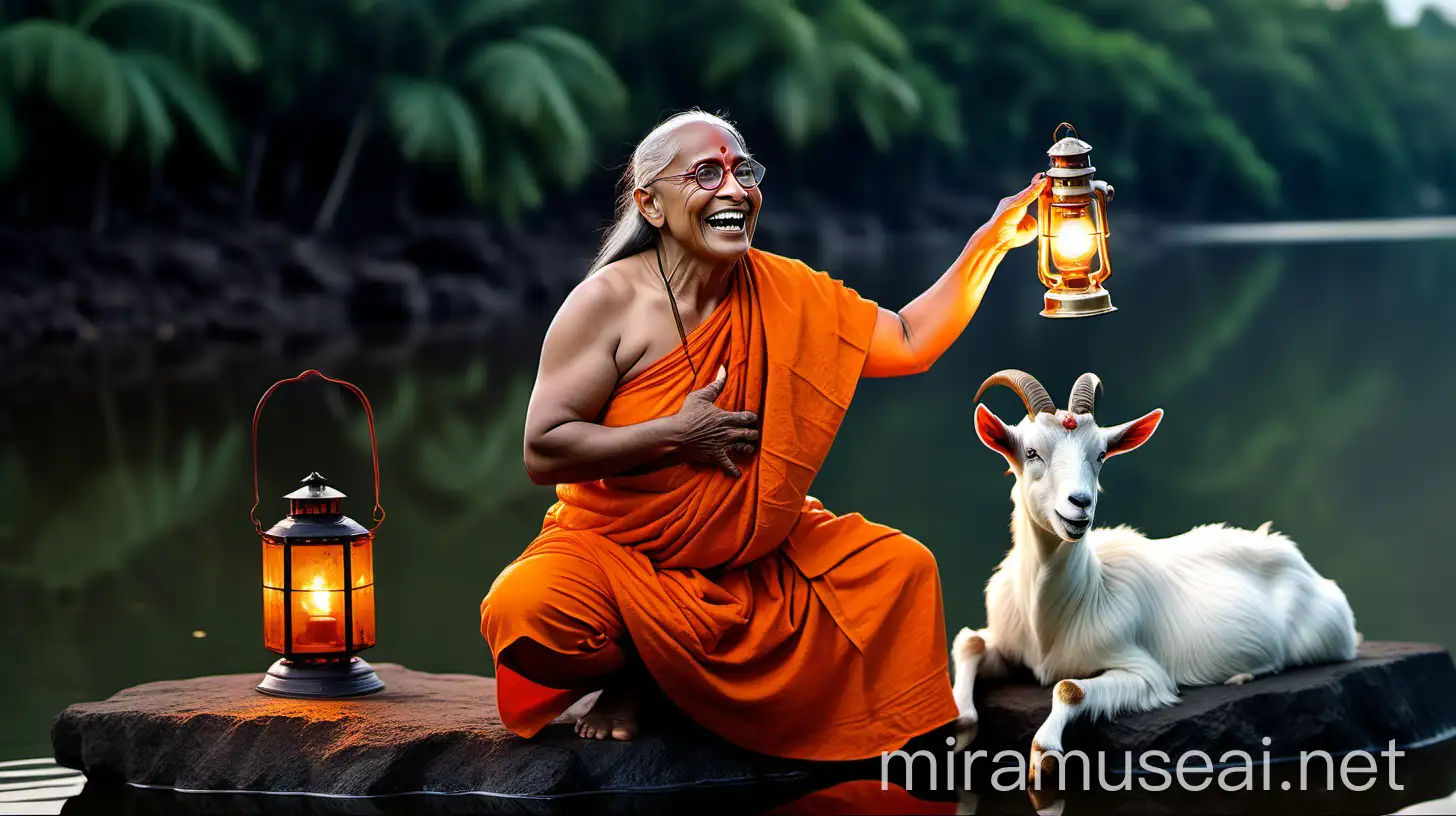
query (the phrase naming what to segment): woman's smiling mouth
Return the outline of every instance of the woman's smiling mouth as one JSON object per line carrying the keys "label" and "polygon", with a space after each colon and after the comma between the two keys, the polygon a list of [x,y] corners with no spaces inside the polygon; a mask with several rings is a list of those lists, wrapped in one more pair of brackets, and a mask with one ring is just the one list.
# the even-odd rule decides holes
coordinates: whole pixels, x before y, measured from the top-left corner
{"label": "woman's smiling mouth", "polygon": [[748,213],[744,210],[721,210],[706,217],[703,221],[711,228],[719,232],[740,233],[746,229],[747,217]]}

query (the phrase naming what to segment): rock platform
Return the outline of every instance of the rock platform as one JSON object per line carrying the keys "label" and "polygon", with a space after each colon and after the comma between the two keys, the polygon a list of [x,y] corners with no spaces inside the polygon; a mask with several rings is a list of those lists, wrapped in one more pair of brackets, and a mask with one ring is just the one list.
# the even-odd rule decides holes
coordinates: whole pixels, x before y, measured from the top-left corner
{"label": "rock platform", "polygon": [[[347,700],[307,701],[267,697],[253,690],[262,673],[155,682],[124,690],[106,700],[70,706],[54,722],[52,741],[58,763],[84,772],[93,785],[128,783],[165,789],[383,796],[418,792],[487,794],[521,803],[573,794],[698,789],[731,783],[785,781],[841,772],[841,767],[771,758],[739,749],[676,717],[645,723],[643,736],[627,743],[576,738],[566,714],[534,740],[518,739],[500,724],[493,678],[454,674],[428,674],[387,663],[374,665],[387,687],[379,694]],[[1267,750],[1275,760],[1316,749],[1332,752],[1441,744],[1456,731],[1456,664],[1440,647],[1401,643],[1367,643],[1353,662],[1301,669],[1242,685],[1188,689],[1175,707],[1067,729],[1066,747],[1088,753],[1162,750],[1173,758],[1193,748],[1212,754],[1243,749],[1258,759]],[[972,750],[1024,752],[1050,706],[1051,690],[1015,681],[977,690],[982,727]],[[944,736],[936,735],[923,746],[943,757]]]}

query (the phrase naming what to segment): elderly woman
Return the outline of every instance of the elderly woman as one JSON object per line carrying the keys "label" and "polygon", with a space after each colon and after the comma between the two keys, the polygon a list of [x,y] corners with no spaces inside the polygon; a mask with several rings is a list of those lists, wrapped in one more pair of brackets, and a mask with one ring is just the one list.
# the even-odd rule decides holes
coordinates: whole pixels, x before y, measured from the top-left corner
{"label": "elderly woman", "polygon": [[590,691],[604,691],[576,728],[586,738],[631,739],[644,683],[652,682],[689,716],[733,743],[762,753],[817,761],[874,757],[955,720],[936,562],[925,546],[903,533],[855,514],[835,515],[807,493],[862,377],[895,377],[925,371],[964,330],[1005,252],[1035,237],[1035,220],[1026,210],[1045,184],[1041,177],[1002,204],[935,284],[897,313],[880,307],[821,271],[752,247],[764,171],[731,123],[695,110],[670,118],[646,136],[631,157],[617,219],[587,277],[566,299],[547,332],[526,420],[525,465],[533,481],[558,487],[539,536],[495,581],[481,608],[481,629],[496,658],[499,709],[506,726],[528,738]]}

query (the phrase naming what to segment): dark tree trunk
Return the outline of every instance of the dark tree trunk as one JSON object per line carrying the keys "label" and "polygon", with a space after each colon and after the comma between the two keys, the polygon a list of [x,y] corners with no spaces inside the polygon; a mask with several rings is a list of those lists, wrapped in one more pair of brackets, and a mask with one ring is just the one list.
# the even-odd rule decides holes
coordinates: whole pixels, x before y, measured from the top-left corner
{"label": "dark tree trunk", "polygon": [[252,217],[264,159],[267,150],[268,134],[266,127],[260,126],[255,131],[251,142],[249,159],[244,183],[245,185],[240,216],[242,220],[249,221]]}
{"label": "dark tree trunk", "polygon": [[340,206],[347,191],[361,149],[371,121],[371,107],[367,101],[355,117],[342,155],[334,177],[314,225],[314,233],[325,233],[331,229]]}

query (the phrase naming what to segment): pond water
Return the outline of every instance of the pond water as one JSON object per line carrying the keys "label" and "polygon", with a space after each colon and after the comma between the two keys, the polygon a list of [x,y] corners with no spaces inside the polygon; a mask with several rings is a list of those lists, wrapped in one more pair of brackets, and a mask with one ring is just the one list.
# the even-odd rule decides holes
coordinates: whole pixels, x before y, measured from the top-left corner
{"label": "pond water", "polygon": [[[1098,524],[1129,523],[1156,537],[1217,520],[1251,528],[1269,519],[1346,590],[1366,638],[1456,643],[1449,594],[1456,558],[1450,503],[1456,476],[1456,436],[1447,427],[1456,397],[1456,331],[1446,302],[1452,241],[1377,244],[1181,248],[1126,247],[1110,285],[1118,312],[1085,320],[1043,320],[1031,247],[1005,261],[978,315],[956,346],[925,376],[864,382],[813,492],[836,512],[856,511],[911,533],[934,550],[942,571],[948,627],[983,625],[983,584],[1007,548],[1010,477],[972,433],[973,391],[986,375],[1005,366],[1029,370],[1061,401],[1078,373],[1095,370],[1107,386],[1098,414],[1113,423],[1162,406],[1168,415],[1150,444],[1105,469]],[[314,364],[309,350],[247,355],[204,377],[162,368],[117,378],[105,350],[87,387],[38,386],[0,400],[0,631],[7,650],[0,682],[0,761],[49,756],[50,721],[63,707],[149,680],[262,670],[273,660],[261,641],[258,542],[246,515],[251,504],[248,424],[256,399],[271,382]],[[426,344],[411,352],[357,350],[325,370],[359,384],[372,398],[378,419],[385,521],[376,546],[379,645],[366,657],[430,671],[490,674],[490,658],[477,630],[477,605],[498,571],[529,542],[553,496],[525,479],[520,459],[522,423],[544,320],[534,320],[484,339]],[[361,413],[346,394],[312,382],[278,392],[262,421],[263,519],[269,523],[286,512],[279,497],[316,469],[350,494],[345,511],[368,517],[368,446]],[[958,252],[960,237],[898,238],[885,258],[828,258],[811,246],[796,254],[895,308],[930,282]],[[1018,416],[1017,398],[1004,388],[986,398],[1003,418]]]}

